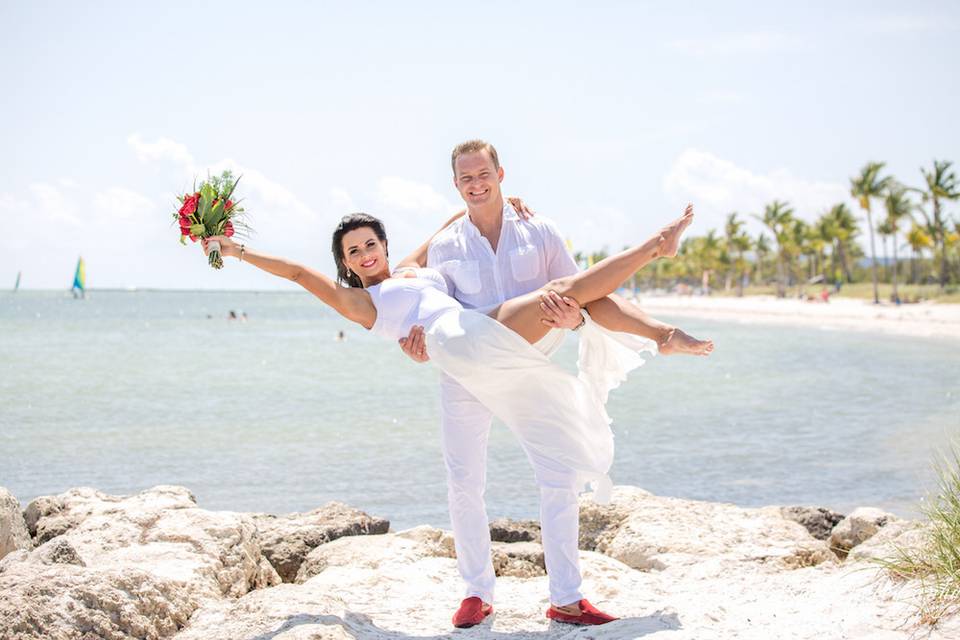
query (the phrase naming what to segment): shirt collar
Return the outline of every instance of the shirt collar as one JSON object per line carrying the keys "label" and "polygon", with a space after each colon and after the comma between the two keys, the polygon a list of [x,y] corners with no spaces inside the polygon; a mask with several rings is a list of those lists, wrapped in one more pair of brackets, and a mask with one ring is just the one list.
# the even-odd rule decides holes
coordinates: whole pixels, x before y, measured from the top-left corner
{"label": "shirt collar", "polygon": [[[519,220],[519,215],[509,202],[504,198],[504,205],[502,211],[502,219],[501,228],[503,225],[503,221],[514,221]],[[464,226],[468,233],[476,238],[482,236],[477,228],[470,218],[469,214],[464,216]]]}

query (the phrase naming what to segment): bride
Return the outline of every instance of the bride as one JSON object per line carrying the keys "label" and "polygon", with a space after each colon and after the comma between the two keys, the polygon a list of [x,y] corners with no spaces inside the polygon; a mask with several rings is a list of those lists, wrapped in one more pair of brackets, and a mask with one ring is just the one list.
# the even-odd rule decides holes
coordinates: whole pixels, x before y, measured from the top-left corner
{"label": "bride", "polygon": [[609,390],[617,386],[629,370],[643,363],[636,353],[644,341],[615,346],[614,340],[625,341],[588,320],[581,336],[581,344],[591,344],[609,356],[601,359],[581,348],[580,376],[575,376],[549,361],[534,345],[551,329],[541,322],[540,296],[550,291],[574,299],[582,307],[613,292],[631,275],[656,258],[676,256],[680,237],[693,218],[692,204],[681,216],[642,244],[610,256],[579,273],[549,282],[539,290],[510,299],[485,313],[466,309],[448,294],[446,282],[436,270],[417,267],[416,253],[400,263],[392,275],[388,261],[388,242],[382,221],[361,213],[345,216],[333,235],[333,252],[339,273],[337,281],[309,267],[256,251],[220,235],[202,241],[205,253],[210,242],[219,241],[223,257],[231,257],[297,283],[346,318],[393,341],[406,336],[413,325],[423,325],[431,361],[467,389],[534,450],[576,471],[582,487],[591,483],[596,502],[608,502],[612,486],[607,474],[613,459],[613,436],[604,406]]}

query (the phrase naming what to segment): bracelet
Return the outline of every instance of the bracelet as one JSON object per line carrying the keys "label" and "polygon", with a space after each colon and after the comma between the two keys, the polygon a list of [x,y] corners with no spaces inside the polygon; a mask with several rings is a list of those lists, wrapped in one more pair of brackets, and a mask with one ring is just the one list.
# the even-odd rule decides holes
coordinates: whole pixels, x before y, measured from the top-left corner
{"label": "bracelet", "polygon": [[581,313],[581,321],[577,326],[572,329],[573,331],[577,331],[581,329],[585,324],[586,320],[584,316]]}
{"label": "bracelet", "polygon": [[245,244],[241,244],[240,247],[239,259],[242,263],[243,259],[243,256],[245,248]]}

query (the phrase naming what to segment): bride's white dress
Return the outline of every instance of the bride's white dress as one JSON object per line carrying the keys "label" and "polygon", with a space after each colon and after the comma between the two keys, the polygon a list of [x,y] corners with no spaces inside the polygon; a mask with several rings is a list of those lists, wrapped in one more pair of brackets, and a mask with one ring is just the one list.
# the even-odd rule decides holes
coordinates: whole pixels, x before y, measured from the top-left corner
{"label": "bride's white dress", "polygon": [[587,323],[581,330],[577,377],[556,365],[524,338],[483,313],[465,309],[447,293],[446,281],[433,269],[416,269],[416,278],[391,278],[367,289],[378,312],[372,331],[393,341],[406,336],[413,325],[423,325],[430,360],[469,391],[533,450],[576,471],[584,485],[592,485],[596,502],[608,502],[612,485],[608,475],[615,451],[605,404],[610,390],[620,385],[629,371],[643,364],[640,352],[656,353],[656,343],[628,334],[605,330],[584,314]]}

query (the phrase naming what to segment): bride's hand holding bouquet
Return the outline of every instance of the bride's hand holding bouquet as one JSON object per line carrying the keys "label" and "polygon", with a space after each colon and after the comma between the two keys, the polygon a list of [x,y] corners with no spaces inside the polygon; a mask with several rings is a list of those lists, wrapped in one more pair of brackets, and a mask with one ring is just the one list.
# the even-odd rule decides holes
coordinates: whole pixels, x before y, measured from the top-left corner
{"label": "bride's hand holding bouquet", "polygon": [[[209,264],[217,270],[223,267],[222,255],[239,255],[224,253],[225,241],[239,231],[241,236],[250,229],[242,219],[245,210],[231,199],[239,178],[235,179],[230,171],[224,171],[221,175],[210,177],[189,193],[177,197],[181,207],[172,215],[179,225],[181,243],[185,244],[187,238],[194,242],[202,239],[205,253],[209,258]],[[236,244],[229,240],[230,245],[236,249]]]}

